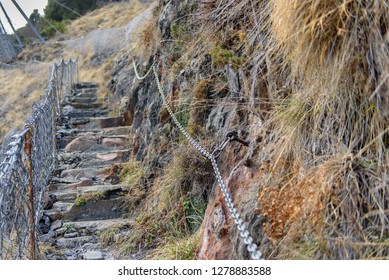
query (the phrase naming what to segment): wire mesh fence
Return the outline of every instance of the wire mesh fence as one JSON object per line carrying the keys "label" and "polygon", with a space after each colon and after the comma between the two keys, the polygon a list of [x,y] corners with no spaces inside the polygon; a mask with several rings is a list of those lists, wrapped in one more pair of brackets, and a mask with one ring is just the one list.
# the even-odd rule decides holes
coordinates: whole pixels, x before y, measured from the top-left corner
{"label": "wire mesh fence", "polygon": [[60,118],[60,101],[71,92],[73,86],[77,81],[77,64],[75,60],[61,61],[52,66],[46,90],[40,103],[34,106],[33,112],[26,122],[24,129],[19,133],[13,136],[4,160],[0,165],[0,259],[36,259],[38,250],[36,240],[38,222],[43,210],[42,203],[43,195],[50,176],[56,165],[56,123]]}

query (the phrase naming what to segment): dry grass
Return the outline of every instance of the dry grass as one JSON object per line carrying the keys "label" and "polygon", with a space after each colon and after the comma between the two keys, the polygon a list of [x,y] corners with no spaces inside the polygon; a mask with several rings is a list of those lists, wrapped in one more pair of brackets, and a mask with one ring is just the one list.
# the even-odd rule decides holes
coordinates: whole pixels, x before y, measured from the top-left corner
{"label": "dry grass", "polygon": [[186,236],[180,239],[173,240],[163,246],[159,247],[150,254],[146,259],[157,260],[192,260],[196,258],[197,253],[199,249],[200,239],[200,235],[201,234],[197,233],[190,236]]}
{"label": "dry grass", "polygon": [[[182,145],[174,154],[172,160],[164,170],[163,175],[157,178],[138,208],[136,221],[128,236],[122,239],[119,246],[119,254],[124,255],[141,251],[154,251],[146,258],[167,259],[193,259],[198,249],[199,243],[198,230],[201,224],[207,203],[208,189],[213,182],[213,176],[208,162],[199,155],[193,153],[186,145]],[[130,180],[138,180],[139,174],[139,167],[129,164],[127,169],[122,170],[125,174],[129,174]],[[129,202],[133,202],[134,197],[129,197]]]}
{"label": "dry grass", "polygon": [[74,38],[78,37],[83,36],[94,30],[101,30],[124,26],[128,24],[133,18],[145,10],[148,6],[148,4],[144,4],[137,0],[134,1],[117,3],[112,3],[99,9],[93,11],[88,13],[84,16],[74,21],[67,27],[66,38]]}
{"label": "dry grass", "polygon": [[39,101],[44,92],[49,76],[49,64],[37,64],[33,64],[21,65],[14,69],[0,69],[0,98],[2,102],[0,109],[0,117],[1,121],[0,128],[0,143],[4,135],[14,127],[20,129],[29,115],[32,111],[32,104]]}
{"label": "dry grass", "polygon": [[[263,174],[257,175],[262,185],[259,191],[260,205],[259,213],[267,218],[264,228],[268,236],[273,240],[274,250],[269,258],[323,258],[338,259],[361,258],[389,258],[389,199],[388,195],[389,139],[388,130],[389,94],[388,89],[389,67],[389,7],[387,1],[345,1],[309,0],[298,1],[276,0],[262,1],[248,0],[204,2],[199,5],[198,14],[202,24],[199,29],[204,34],[209,34],[207,44],[197,44],[201,50],[210,53],[216,69],[225,68],[226,63],[234,64],[233,58],[239,58],[238,68],[249,74],[244,89],[250,103],[259,107],[265,123],[261,131],[263,140],[259,147]],[[181,56],[176,62],[188,61],[188,55],[199,56],[199,50]],[[191,30],[190,26],[181,30]]]}
{"label": "dry grass", "polygon": [[[387,119],[388,93],[387,81],[389,60],[388,49],[388,20],[389,9],[386,1],[289,1],[275,0],[271,2],[272,14],[266,26],[274,31],[274,39],[268,53],[276,52],[286,58],[282,63],[289,66],[290,71],[278,73],[287,77],[287,82],[294,85],[289,96],[283,101],[274,103],[273,117],[268,122],[274,128],[264,145],[269,152],[271,164],[275,166],[283,159],[288,159],[290,166],[280,175],[284,178],[293,178],[286,182],[282,180],[275,190],[265,185],[260,195],[264,205],[260,210],[266,214],[270,225],[267,229],[269,235],[274,237],[278,248],[272,253],[275,258],[328,258],[332,259],[377,258],[389,258],[388,229],[389,222],[388,209],[388,123]],[[309,242],[309,255],[304,253]],[[265,198],[269,198],[273,204],[269,205]],[[283,210],[274,212],[276,208]]]}
{"label": "dry grass", "polygon": [[99,95],[101,99],[107,98],[107,93],[106,86],[111,77],[111,70],[115,62],[124,52],[124,50],[108,54],[104,58],[104,54],[97,54],[91,49],[85,54],[75,50],[68,50],[63,40],[83,36],[95,29],[107,29],[126,25],[128,22],[147,8],[149,4],[143,4],[138,1],[131,1],[131,3],[113,3],[102,8],[94,11],[73,22],[68,26],[66,34],[60,35],[42,44],[35,43],[28,46],[18,55],[18,60],[22,62],[27,62],[35,60],[43,61],[43,64],[34,63],[30,65],[22,66],[12,70],[4,69],[0,69],[1,76],[0,81],[1,86],[0,95],[2,102],[0,113],[1,117],[0,136],[0,141],[11,128],[22,126],[24,121],[31,111],[31,107],[33,103],[39,101],[40,97],[44,90],[48,77],[49,65],[62,58],[77,58],[79,69],[79,81],[94,82],[100,84]]}
{"label": "dry grass", "polygon": [[151,56],[155,54],[160,45],[161,36],[159,31],[158,24],[159,16],[161,12],[157,5],[152,7],[152,13],[150,17],[145,19],[142,19],[142,23],[137,30],[134,30],[132,37],[130,42],[128,42],[127,51],[134,57],[139,57],[143,61],[148,60]]}

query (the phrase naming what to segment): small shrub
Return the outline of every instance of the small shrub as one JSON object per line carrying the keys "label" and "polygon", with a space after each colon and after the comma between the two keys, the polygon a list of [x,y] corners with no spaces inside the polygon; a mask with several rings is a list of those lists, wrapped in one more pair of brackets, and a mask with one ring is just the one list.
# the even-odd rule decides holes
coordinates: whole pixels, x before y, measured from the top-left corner
{"label": "small shrub", "polygon": [[247,56],[246,58],[242,56],[237,56],[233,50],[224,48],[220,46],[216,45],[209,53],[212,59],[212,64],[217,67],[222,67],[227,64],[230,63],[236,68],[241,67],[243,63],[247,60]]}
{"label": "small shrub", "polygon": [[65,233],[71,233],[76,232],[76,228],[75,228],[74,224],[66,224],[62,227],[65,229]]}
{"label": "small shrub", "polygon": [[81,196],[81,197],[76,198],[75,202],[73,203],[77,206],[80,207],[84,206],[87,202],[86,198]]}
{"label": "small shrub", "polygon": [[158,248],[150,255],[148,259],[163,260],[191,260],[195,259],[199,248],[200,241],[200,237],[199,232],[190,236],[186,236],[180,239],[174,239],[165,245]]}
{"label": "small shrub", "polygon": [[135,161],[130,161],[123,166],[120,173],[121,182],[131,187],[126,197],[126,203],[129,211],[135,210],[141,200],[145,197],[146,191],[146,170],[139,162]]}
{"label": "small shrub", "polygon": [[118,227],[114,227],[101,232],[99,237],[101,242],[106,245],[106,246],[111,245],[116,242],[116,236],[120,231],[121,229]]}

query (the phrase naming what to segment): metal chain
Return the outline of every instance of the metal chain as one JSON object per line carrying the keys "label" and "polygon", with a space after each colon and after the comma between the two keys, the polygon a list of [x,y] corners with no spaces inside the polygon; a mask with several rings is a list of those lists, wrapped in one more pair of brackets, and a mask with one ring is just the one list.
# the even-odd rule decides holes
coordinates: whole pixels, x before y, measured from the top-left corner
{"label": "metal chain", "polygon": [[172,118],[174,122],[181,132],[194,147],[198,150],[207,158],[211,160],[212,156],[212,155],[203,148],[197,141],[193,139],[185,129],[180,123],[175,116],[171,108],[168,103],[164,94],[163,91],[162,87],[158,78],[158,75],[154,66],[154,65],[150,68],[153,70],[155,77],[158,89],[160,93],[166,108]]}
{"label": "metal chain", "polygon": [[136,63],[135,65],[135,60],[133,60],[133,66],[135,74],[138,80],[142,80],[146,78],[152,70],[153,65],[154,67],[155,60],[154,60],[152,65],[144,76],[140,77],[139,72],[138,74]]}
{"label": "metal chain", "polygon": [[[174,122],[181,132],[192,145],[202,154],[211,161],[216,177],[221,189],[224,199],[237,227],[240,235],[250,255],[253,260],[262,260],[262,253],[259,251],[257,246],[254,242],[252,237],[251,237],[246,225],[240,216],[238,211],[233,204],[232,199],[229,193],[226,185],[223,180],[216,160],[220,153],[224,150],[228,143],[234,140],[236,136],[231,134],[227,133],[226,138],[211,154],[204,148],[195,140],[192,138],[186,130],[177,119],[168,103],[161,84],[158,77],[158,74],[154,65],[155,60],[145,76],[141,77],[143,80],[147,77],[151,70],[153,71],[159,92],[162,98],[164,104],[167,110],[172,118]],[[136,67],[135,62],[133,62],[135,73],[138,79],[140,79]]]}

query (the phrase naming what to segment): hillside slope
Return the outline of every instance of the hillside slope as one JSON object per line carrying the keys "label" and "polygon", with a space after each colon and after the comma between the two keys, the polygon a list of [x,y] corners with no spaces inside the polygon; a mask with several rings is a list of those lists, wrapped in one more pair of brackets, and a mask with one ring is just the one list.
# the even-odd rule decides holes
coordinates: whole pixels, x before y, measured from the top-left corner
{"label": "hillside slope", "polygon": [[[62,56],[78,56],[81,80],[100,84],[99,96],[110,105],[109,111],[119,118],[127,133],[129,161],[119,166],[112,164],[108,178],[128,187],[122,204],[127,213],[120,213],[134,222],[124,229],[107,229],[98,236],[115,259],[250,259],[250,255],[231,214],[230,208],[216,179],[211,161],[181,132],[160,95],[164,93],[177,121],[208,153],[222,147],[217,159],[217,164],[232,200],[255,243],[266,259],[389,259],[389,253],[389,131],[388,127],[389,86],[389,4],[387,0],[326,1],[322,0],[218,0],[209,1],[159,0],[128,13],[130,22],[122,27],[113,27],[105,15],[91,15],[96,21],[101,16],[111,29],[104,31],[91,31],[82,18],[78,23],[85,37],[48,42],[43,48],[36,46],[20,55],[21,60],[39,58],[48,62]],[[231,131],[240,139],[221,146]],[[133,61],[137,67],[143,79],[138,79],[134,70]],[[113,14],[123,14],[112,8]]]}
{"label": "hillside slope", "polygon": [[242,259],[249,256],[235,226],[209,163],[180,133],[164,107],[152,74],[142,81],[135,79],[132,60],[136,61],[144,74],[151,66],[156,53],[157,72],[176,117],[195,139],[210,152],[222,142],[228,130],[238,131],[241,138],[250,142],[249,148],[232,141],[218,157],[222,176],[226,181],[234,202],[266,259],[387,259],[389,255],[388,216],[388,69],[389,62],[388,1],[323,1],[317,0],[295,1],[274,0],[262,1],[160,1],[150,22],[146,24],[138,45],[143,47],[130,50],[116,62],[110,86],[115,95],[128,105],[126,117],[132,128],[132,166],[140,166],[144,171],[139,174],[130,169],[124,176],[137,179],[130,201],[137,221],[126,245],[130,253],[146,252],[146,258]]}
{"label": "hillside slope", "polygon": [[[114,52],[107,50],[104,45],[97,50],[86,43],[82,51],[68,46],[68,42],[77,38],[81,38],[92,31],[110,34],[110,29],[123,28],[135,17],[144,11],[148,6],[148,1],[131,1],[130,3],[126,2],[112,3],[94,11],[70,23],[67,27],[67,31],[63,34],[59,34],[44,43],[33,43],[29,45],[19,54],[16,62],[10,66],[4,65],[0,67],[1,79],[0,95],[3,102],[0,108],[0,143],[12,128],[19,128],[30,113],[32,105],[39,100],[43,93],[48,79],[50,65],[62,58],[67,59],[71,57],[78,59],[80,80],[87,81],[95,81],[101,84],[106,84],[109,79],[111,65],[116,56],[120,55],[123,46],[117,47]],[[121,38],[116,38],[116,46],[118,46]],[[105,90],[99,93],[104,99]],[[109,41],[110,45],[115,45],[114,41]]]}

